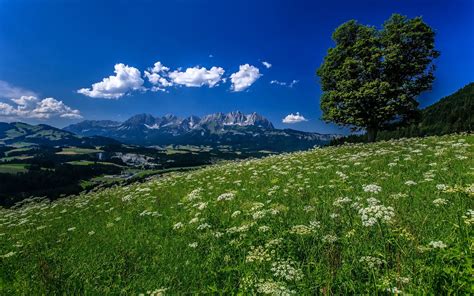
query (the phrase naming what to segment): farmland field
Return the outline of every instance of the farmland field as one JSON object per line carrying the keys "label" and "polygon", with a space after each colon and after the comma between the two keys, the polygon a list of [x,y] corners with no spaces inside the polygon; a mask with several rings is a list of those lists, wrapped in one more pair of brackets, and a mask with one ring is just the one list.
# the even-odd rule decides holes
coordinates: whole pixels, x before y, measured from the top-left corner
{"label": "farmland field", "polygon": [[73,147],[75,148],[63,148],[62,151],[56,153],[59,155],[70,155],[85,154],[98,153],[103,151],[101,150],[95,149],[79,148]]}
{"label": "farmland field", "polygon": [[474,213],[474,135],[462,134],[326,148],[217,165],[189,172],[174,172],[144,183],[113,187],[51,202],[43,201],[11,209],[0,209],[0,295],[21,294],[70,295],[81,294],[116,295],[204,293],[232,293],[286,295],[337,294],[473,294],[472,264]]}
{"label": "farmland field", "polygon": [[24,172],[28,171],[25,164],[19,164],[9,163],[7,164],[0,164],[0,173],[7,173],[14,174]]}

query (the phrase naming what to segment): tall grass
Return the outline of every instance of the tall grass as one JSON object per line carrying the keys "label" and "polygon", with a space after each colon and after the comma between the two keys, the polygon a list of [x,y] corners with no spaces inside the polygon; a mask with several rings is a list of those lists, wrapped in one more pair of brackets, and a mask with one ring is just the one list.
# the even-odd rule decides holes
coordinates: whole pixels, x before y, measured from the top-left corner
{"label": "tall grass", "polygon": [[393,293],[434,294],[467,294],[473,292],[472,260],[474,213],[473,146],[474,136],[465,134],[419,139],[408,139],[364,145],[333,147],[214,166],[187,173],[172,173],[145,183],[107,189],[50,202],[36,202],[14,209],[0,209],[0,295],[43,294],[47,295],[112,294],[117,295],[201,293],[255,293],[279,295],[296,294],[389,294]]}

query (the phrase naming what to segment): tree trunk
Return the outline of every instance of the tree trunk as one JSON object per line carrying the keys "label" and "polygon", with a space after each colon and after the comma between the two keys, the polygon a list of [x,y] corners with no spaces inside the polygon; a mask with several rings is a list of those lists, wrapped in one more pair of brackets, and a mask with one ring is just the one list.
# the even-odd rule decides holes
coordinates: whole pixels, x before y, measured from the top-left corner
{"label": "tree trunk", "polygon": [[375,127],[368,127],[367,130],[368,142],[375,142],[378,131],[379,130]]}

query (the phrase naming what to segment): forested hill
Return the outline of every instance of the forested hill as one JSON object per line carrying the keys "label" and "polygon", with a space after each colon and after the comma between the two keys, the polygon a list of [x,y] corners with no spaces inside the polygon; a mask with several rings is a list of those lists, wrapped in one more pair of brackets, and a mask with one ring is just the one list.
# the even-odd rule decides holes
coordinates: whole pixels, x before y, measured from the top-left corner
{"label": "forested hill", "polygon": [[474,82],[467,85],[453,94],[444,98],[423,110],[423,115],[422,120],[417,126],[422,134],[445,134],[455,132],[472,131],[474,126],[474,118],[473,114],[474,108]]}
{"label": "forested hill", "polygon": [[[437,135],[441,135],[458,132],[472,132],[474,128],[474,82],[465,86],[454,93],[421,110],[421,117],[419,121],[408,126],[395,128],[394,130],[380,131],[377,140],[385,140],[406,137],[413,137]],[[366,140],[366,134],[362,136],[351,136],[332,141],[336,144],[343,142],[361,142]]]}

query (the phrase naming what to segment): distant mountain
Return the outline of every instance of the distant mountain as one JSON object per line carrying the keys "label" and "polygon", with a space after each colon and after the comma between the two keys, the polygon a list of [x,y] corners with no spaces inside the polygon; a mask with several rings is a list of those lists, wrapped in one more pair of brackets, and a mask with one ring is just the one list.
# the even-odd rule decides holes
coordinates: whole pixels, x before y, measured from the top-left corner
{"label": "distant mountain", "polygon": [[121,122],[106,120],[86,120],[81,122],[74,125],[76,129],[81,130],[81,135],[84,136],[103,136],[107,133],[110,128],[117,127],[122,124]]}
{"label": "distant mountain", "polygon": [[50,126],[44,124],[34,125],[18,122],[8,123],[0,122],[0,145],[24,144],[50,146],[74,146],[81,147],[100,146],[114,144],[119,144],[116,140],[99,136],[88,137],[80,136],[70,132]]}
{"label": "distant mountain", "polygon": [[150,146],[151,145],[186,144],[215,146],[220,145],[228,145],[242,149],[268,149],[274,151],[289,151],[309,148],[313,146],[326,144],[336,136],[332,135],[304,132],[288,129],[275,129],[272,123],[262,115],[255,113],[247,114],[238,111],[227,113],[218,113],[207,115],[201,118],[194,116],[182,118],[170,114],[160,117],[155,117],[149,114],[138,114],[121,123],[110,121],[85,121],[65,127],[64,130],[86,136],[97,135],[109,137],[125,143]]}

